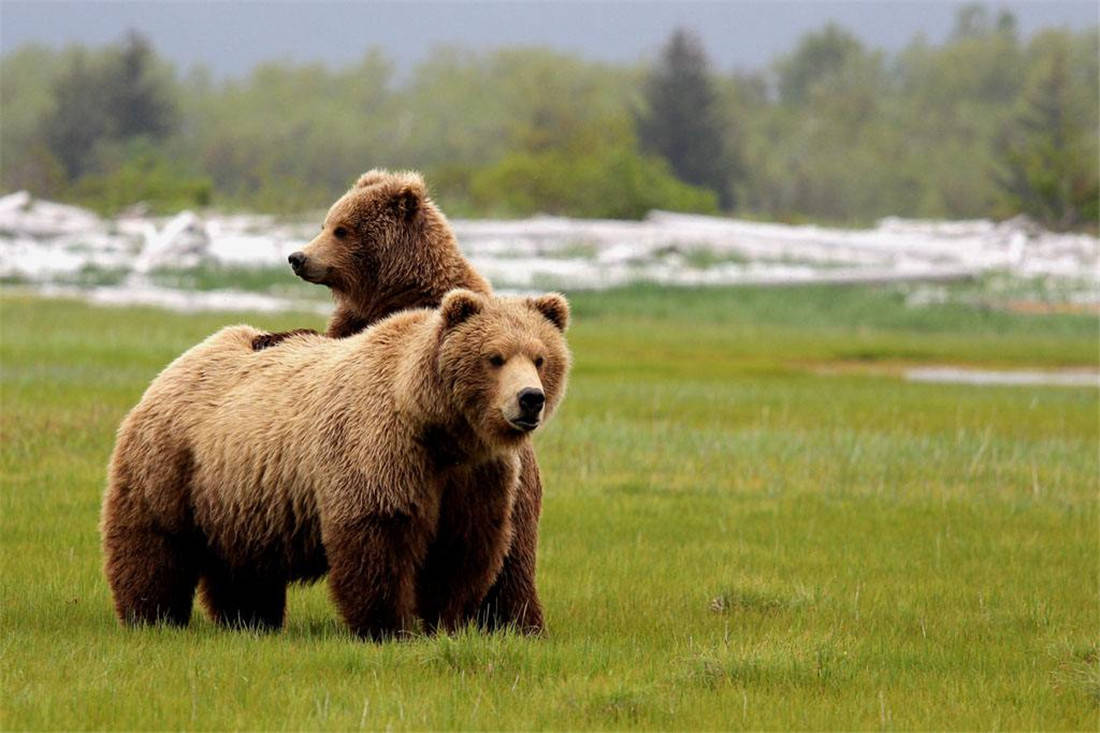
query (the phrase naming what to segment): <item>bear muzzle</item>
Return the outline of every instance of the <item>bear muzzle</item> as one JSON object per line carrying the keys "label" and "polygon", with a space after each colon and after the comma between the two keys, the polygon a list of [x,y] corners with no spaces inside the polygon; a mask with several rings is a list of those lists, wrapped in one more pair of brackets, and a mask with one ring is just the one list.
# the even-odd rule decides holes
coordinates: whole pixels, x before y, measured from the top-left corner
{"label": "bear muzzle", "polygon": [[295,275],[308,282],[322,284],[327,274],[329,268],[322,266],[311,260],[303,251],[296,251],[288,256],[288,261]]}

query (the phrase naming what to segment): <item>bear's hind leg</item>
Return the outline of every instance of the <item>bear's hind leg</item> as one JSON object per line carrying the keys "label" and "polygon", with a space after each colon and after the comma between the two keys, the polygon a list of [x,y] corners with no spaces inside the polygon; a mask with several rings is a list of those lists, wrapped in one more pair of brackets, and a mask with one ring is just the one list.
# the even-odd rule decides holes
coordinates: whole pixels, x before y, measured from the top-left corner
{"label": "bear's hind leg", "polygon": [[184,627],[189,623],[198,576],[196,554],[191,544],[180,538],[166,534],[154,527],[118,527],[107,525],[104,534],[104,545],[106,557],[105,571],[114,599],[117,615],[121,622],[133,625],[161,623]]}
{"label": "bear's hind leg", "polygon": [[234,572],[222,567],[213,567],[205,569],[200,582],[200,598],[211,620],[220,625],[232,628],[263,630],[277,630],[283,626],[285,612],[287,580],[281,577],[265,577],[257,573],[247,572]]}

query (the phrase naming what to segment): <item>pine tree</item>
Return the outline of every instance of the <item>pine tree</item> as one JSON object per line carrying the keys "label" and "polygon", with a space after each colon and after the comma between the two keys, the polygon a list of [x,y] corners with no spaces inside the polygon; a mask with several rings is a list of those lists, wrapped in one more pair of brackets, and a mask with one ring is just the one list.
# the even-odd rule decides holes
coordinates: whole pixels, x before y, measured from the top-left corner
{"label": "pine tree", "polygon": [[842,74],[847,67],[864,56],[864,50],[856,37],[838,26],[830,23],[821,32],[805,34],[794,53],[777,63],[779,98],[786,104],[798,106],[807,103],[815,86],[823,80]]}
{"label": "pine tree", "polygon": [[178,113],[166,87],[155,75],[156,57],[148,41],[138,33],[131,31],[127,36],[125,42],[112,61],[103,81],[114,127],[112,131],[115,137],[123,139],[145,134],[154,139],[163,139],[176,128]]}
{"label": "pine tree", "polygon": [[55,81],[53,90],[55,105],[43,122],[44,137],[51,151],[64,167],[70,179],[76,179],[89,168],[91,150],[107,133],[109,128],[108,112],[102,94],[99,75],[93,67],[94,59],[80,49],[70,58],[67,70]]}
{"label": "pine tree", "polygon": [[1089,221],[1095,225],[1097,218],[1097,200],[1100,195],[1096,166],[1095,127],[1077,102],[1082,96],[1073,93],[1068,48],[1054,44],[1047,52],[1024,94],[1021,112],[1012,119],[1002,133],[997,145],[1001,168],[996,178],[1009,205],[1016,210],[1029,214],[1047,226],[1057,229],[1069,229]]}
{"label": "pine tree", "polygon": [[110,142],[126,142],[138,136],[146,136],[155,140],[165,139],[177,126],[179,113],[163,80],[155,75],[156,58],[147,40],[132,31],[121,47],[114,47],[101,56],[93,56],[81,50],[72,56],[68,68],[54,81],[55,106],[43,121],[44,135],[50,149],[64,166],[70,178],[75,179],[95,168],[95,152],[98,144]]}
{"label": "pine tree", "polygon": [[707,58],[699,40],[687,31],[680,29],[675,31],[646,82],[644,91],[648,109],[638,120],[639,139],[644,149],[665,158],[678,178],[688,183],[709,188],[717,193],[722,208],[728,210],[733,206],[732,183],[737,173],[725,143],[723,125],[718,113],[717,96],[710,77]]}

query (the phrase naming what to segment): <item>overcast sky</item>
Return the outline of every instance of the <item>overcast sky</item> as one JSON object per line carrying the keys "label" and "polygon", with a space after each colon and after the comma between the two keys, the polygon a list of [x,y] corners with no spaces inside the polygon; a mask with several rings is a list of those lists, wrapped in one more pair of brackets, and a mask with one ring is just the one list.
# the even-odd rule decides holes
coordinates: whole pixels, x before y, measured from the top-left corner
{"label": "overcast sky", "polygon": [[[149,37],[157,51],[183,70],[202,63],[218,76],[239,76],[265,60],[323,61],[334,66],[358,60],[369,47],[380,47],[401,71],[407,70],[438,44],[454,44],[477,49],[514,45],[541,45],[577,53],[590,59],[626,62],[652,57],[673,28],[684,25],[699,33],[714,64],[721,69],[758,69],[793,47],[800,35],[833,20],[861,37],[869,45],[893,51],[902,47],[919,31],[932,42],[942,42],[950,31],[959,2],[898,2],[887,0],[856,2],[408,2],[35,2],[0,0],[0,49],[5,53],[29,41],[59,47],[72,42],[99,45],[119,40],[130,27]],[[1081,29],[1097,26],[1097,2],[1009,2],[987,3],[994,14],[1003,8],[1014,12],[1024,37],[1047,25]]]}

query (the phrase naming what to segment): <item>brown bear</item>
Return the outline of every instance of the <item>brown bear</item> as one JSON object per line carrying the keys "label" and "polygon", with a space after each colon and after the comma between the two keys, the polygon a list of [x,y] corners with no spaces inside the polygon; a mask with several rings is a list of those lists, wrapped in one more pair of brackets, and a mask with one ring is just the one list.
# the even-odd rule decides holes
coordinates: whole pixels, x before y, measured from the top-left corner
{"label": "brown bear", "polygon": [[[330,287],[337,306],[325,334],[338,339],[353,335],[377,320],[399,310],[414,307],[437,307],[446,291],[459,287],[489,295],[490,285],[462,256],[449,223],[428,195],[422,176],[412,172],[391,172],[377,169],[367,172],[330,208],[318,236],[288,259],[295,273],[305,280]],[[526,443],[521,449],[521,478],[513,516],[514,536],[500,574],[476,615],[488,629],[511,625],[524,632],[539,633],[545,625],[535,583],[536,558],[542,493],[541,478],[533,447]],[[258,335],[253,348],[269,347],[299,331]]]}
{"label": "brown bear", "polygon": [[416,309],[399,313],[346,340],[298,333],[277,348],[254,351],[250,343],[260,332],[246,325],[225,328],[179,357],[159,375],[121,425],[111,461],[101,523],[106,572],[121,621],[188,623],[196,585],[212,620],[229,625],[278,628],[283,622],[287,582],[316,580],[327,571],[334,600],[353,633],[375,639],[409,630],[417,613],[430,628],[452,629],[471,616],[499,573],[510,542],[520,449],[563,397],[570,359],[563,335],[568,319],[568,303],[557,293],[534,298],[495,298],[459,289],[445,296],[439,310]]}

